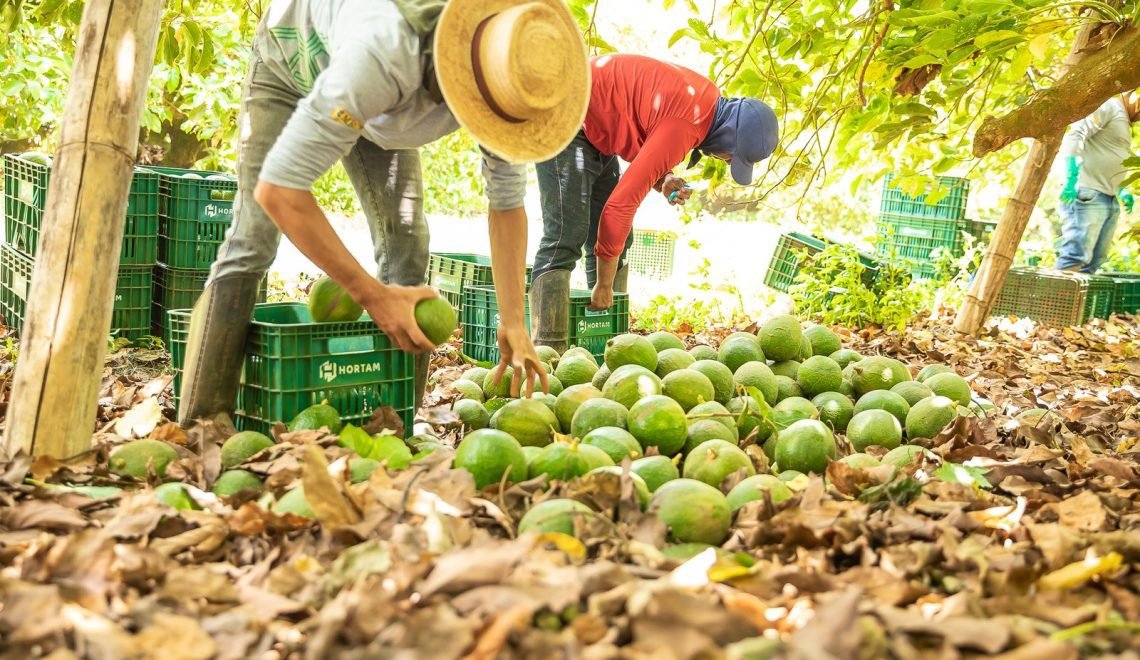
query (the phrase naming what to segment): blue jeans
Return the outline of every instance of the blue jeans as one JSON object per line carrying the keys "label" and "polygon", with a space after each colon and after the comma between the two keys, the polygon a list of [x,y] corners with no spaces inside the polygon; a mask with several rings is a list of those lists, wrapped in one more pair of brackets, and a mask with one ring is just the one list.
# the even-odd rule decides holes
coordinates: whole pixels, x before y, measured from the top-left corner
{"label": "blue jeans", "polygon": [[[378,269],[377,278],[384,283],[410,286],[424,284],[428,265],[429,230],[423,211],[422,172],[418,149],[386,150],[362,137],[341,161],[359,200],[371,234]],[[213,266],[211,279],[244,274],[262,275],[268,271],[276,256],[282,234],[252,195],[265,158],[300,102],[299,95],[266,67],[255,48],[244,86],[238,150],[238,190],[234,204],[232,222]]]}
{"label": "blue jeans", "polygon": [[1078,270],[1083,273],[1094,274],[1107,258],[1120,214],[1120,205],[1115,197],[1089,188],[1079,188],[1075,202],[1059,207],[1063,220],[1061,249],[1055,267],[1059,270]]}
{"label": "blue jeans", "polygon": [[[565,150],[550,160],[536,165],[537,176],[543,216],[543,235],[533,263],[532,277],[536,279],[545,272],[556,270],[573,271],[585,248],[587,284],[592,288],[596,281],[596,260],[594,253],[602,211],[620,178],[619,158],[602,154],[580,132]],[[619,262],[619,269],[623,264],[634,237],[631,230]]]}

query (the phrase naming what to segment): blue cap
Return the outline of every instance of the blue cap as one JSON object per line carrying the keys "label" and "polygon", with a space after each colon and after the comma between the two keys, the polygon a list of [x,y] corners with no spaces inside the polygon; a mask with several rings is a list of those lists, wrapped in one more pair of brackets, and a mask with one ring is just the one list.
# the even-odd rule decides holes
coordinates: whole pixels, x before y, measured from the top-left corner
{"label": "blue cap", "polygon": [[753,178],[753,169],[755,165],[771,156],[777,146],[779,138],[778,120],[773,110],[760,100],[752,98],[740,99],[740,105],[737,113],[735,130],[736,144],[732,154],[733,158],[730,167],[731,176],[739,185],[751,185]]}

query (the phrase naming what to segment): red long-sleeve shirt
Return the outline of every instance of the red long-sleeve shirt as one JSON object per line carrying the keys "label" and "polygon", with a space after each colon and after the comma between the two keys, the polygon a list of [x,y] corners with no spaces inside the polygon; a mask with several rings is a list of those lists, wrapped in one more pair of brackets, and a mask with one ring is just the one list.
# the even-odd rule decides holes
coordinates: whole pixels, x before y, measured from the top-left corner
{"label": "red long-sleeve shirt", "polygon": [[630,163],[604,208],[601,216],[595,254],[606,259],[615,259],[620,255],[630,231],[636,210],[657,182],[705,139],[712,126],[720,92],[710,80],[691,70],[644,56],[619,54],[596,57],[591,61],[592,89],[584,130],[587,139],[603,154],[619,156]]}

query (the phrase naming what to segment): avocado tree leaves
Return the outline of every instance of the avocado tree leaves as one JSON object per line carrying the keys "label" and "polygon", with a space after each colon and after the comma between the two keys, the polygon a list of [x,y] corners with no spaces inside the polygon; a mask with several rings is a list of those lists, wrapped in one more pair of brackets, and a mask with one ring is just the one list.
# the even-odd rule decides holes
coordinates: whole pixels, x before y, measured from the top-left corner
{"label": "avocado tree leaves", "polygon": [[[953,2],[856,2],[852,0],[815,0],[791,4],[775,0],[749,0],[724,7],[712,28],[703,23],[676,31],[669,41],[694,40],[715,57],[708,72],[727,94],[757,96],[775,107],[781,123],[781,144],[752,189],[741,192],[711,185],[715,195],[745,200],[761,198],[782,187],[810,188],[831,182],[832,173],[860,172],[856,178],[877,180],[889,171],[964,175],[979,164],[971,158],[971,135],[982,116],[1000,114],[1022,103],[1050,81],[1061,65],[1063,51],[1082,22],[1096,20],[1125,25],[1131,18],[1107,5],[1089,13],[1074,9],[1071,3],[1046,0],[957,0]],[[988,156],[985,165],[995,178],[1011,181],[1015,169],[1005,167],[1021,154],[1019,148]]]}

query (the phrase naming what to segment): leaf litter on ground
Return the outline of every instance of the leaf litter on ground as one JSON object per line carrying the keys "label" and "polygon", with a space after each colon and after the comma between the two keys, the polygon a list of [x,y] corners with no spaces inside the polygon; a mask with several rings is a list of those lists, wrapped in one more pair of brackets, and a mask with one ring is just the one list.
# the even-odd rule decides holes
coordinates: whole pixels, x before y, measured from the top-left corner
{"label": "leaf litter on ground", "polygon": [[[945,318],[922,319],[904,331],[838,331],[851,349],[894,356],[913,366],[945,361],[967,377],[976,399],[993,406],[985,414],[962,417],[925,445],[933,453],[898,471],[831,463],[826,476],[797,480],[791,500],[750,502],[741,509],[723,551],[702,551],[686,562],[665,557],[665,525],[639,508],[629,479],[604,474],[547,487],[543,478],[477,493],[471,475],[450,468],[451,450],[437,450],[400,471],[378,470],[364,483],[350,484],[345,471],[346,451],[326,432],[274,430],[278,444],[248,464],[275,496],[303,484],[318,520],[270,512],[244,496],[222,501],[207,491],[221,470],[217,447],[227,431],[207,424],[185,431],[167,422],[173,415],[167,377],[107,373],[92,451],[68,460],[16,456],[0,464],[0,657],[343,658],[401,657],[432,658],[1021,658],[1136,657],[1140,627],[1140,327],[1123,318],[1062,331],[1000,320],[975,339],[952,334]],[[189,485],[200,510],[177,511],[158,503],[148,485],[111,475],[104,467],[109,450],[144,430],[181,448],[171,471]],[[598,513],[576,519],[575,535],[517,536],[517,522],[533,503],[556,497],[574,497]],[[444,444],[454,447],[462,435],[445,409],[457,394],[448,386],[466,368],[453,348],[434,355],[430,419]],[[1018,421],[1016,413],[1039,406],[1051,411],[1035,421]],[[723,328],[689,342],[715,341],[737,328]],[[382,412],[372,426],[392,423]]]}

